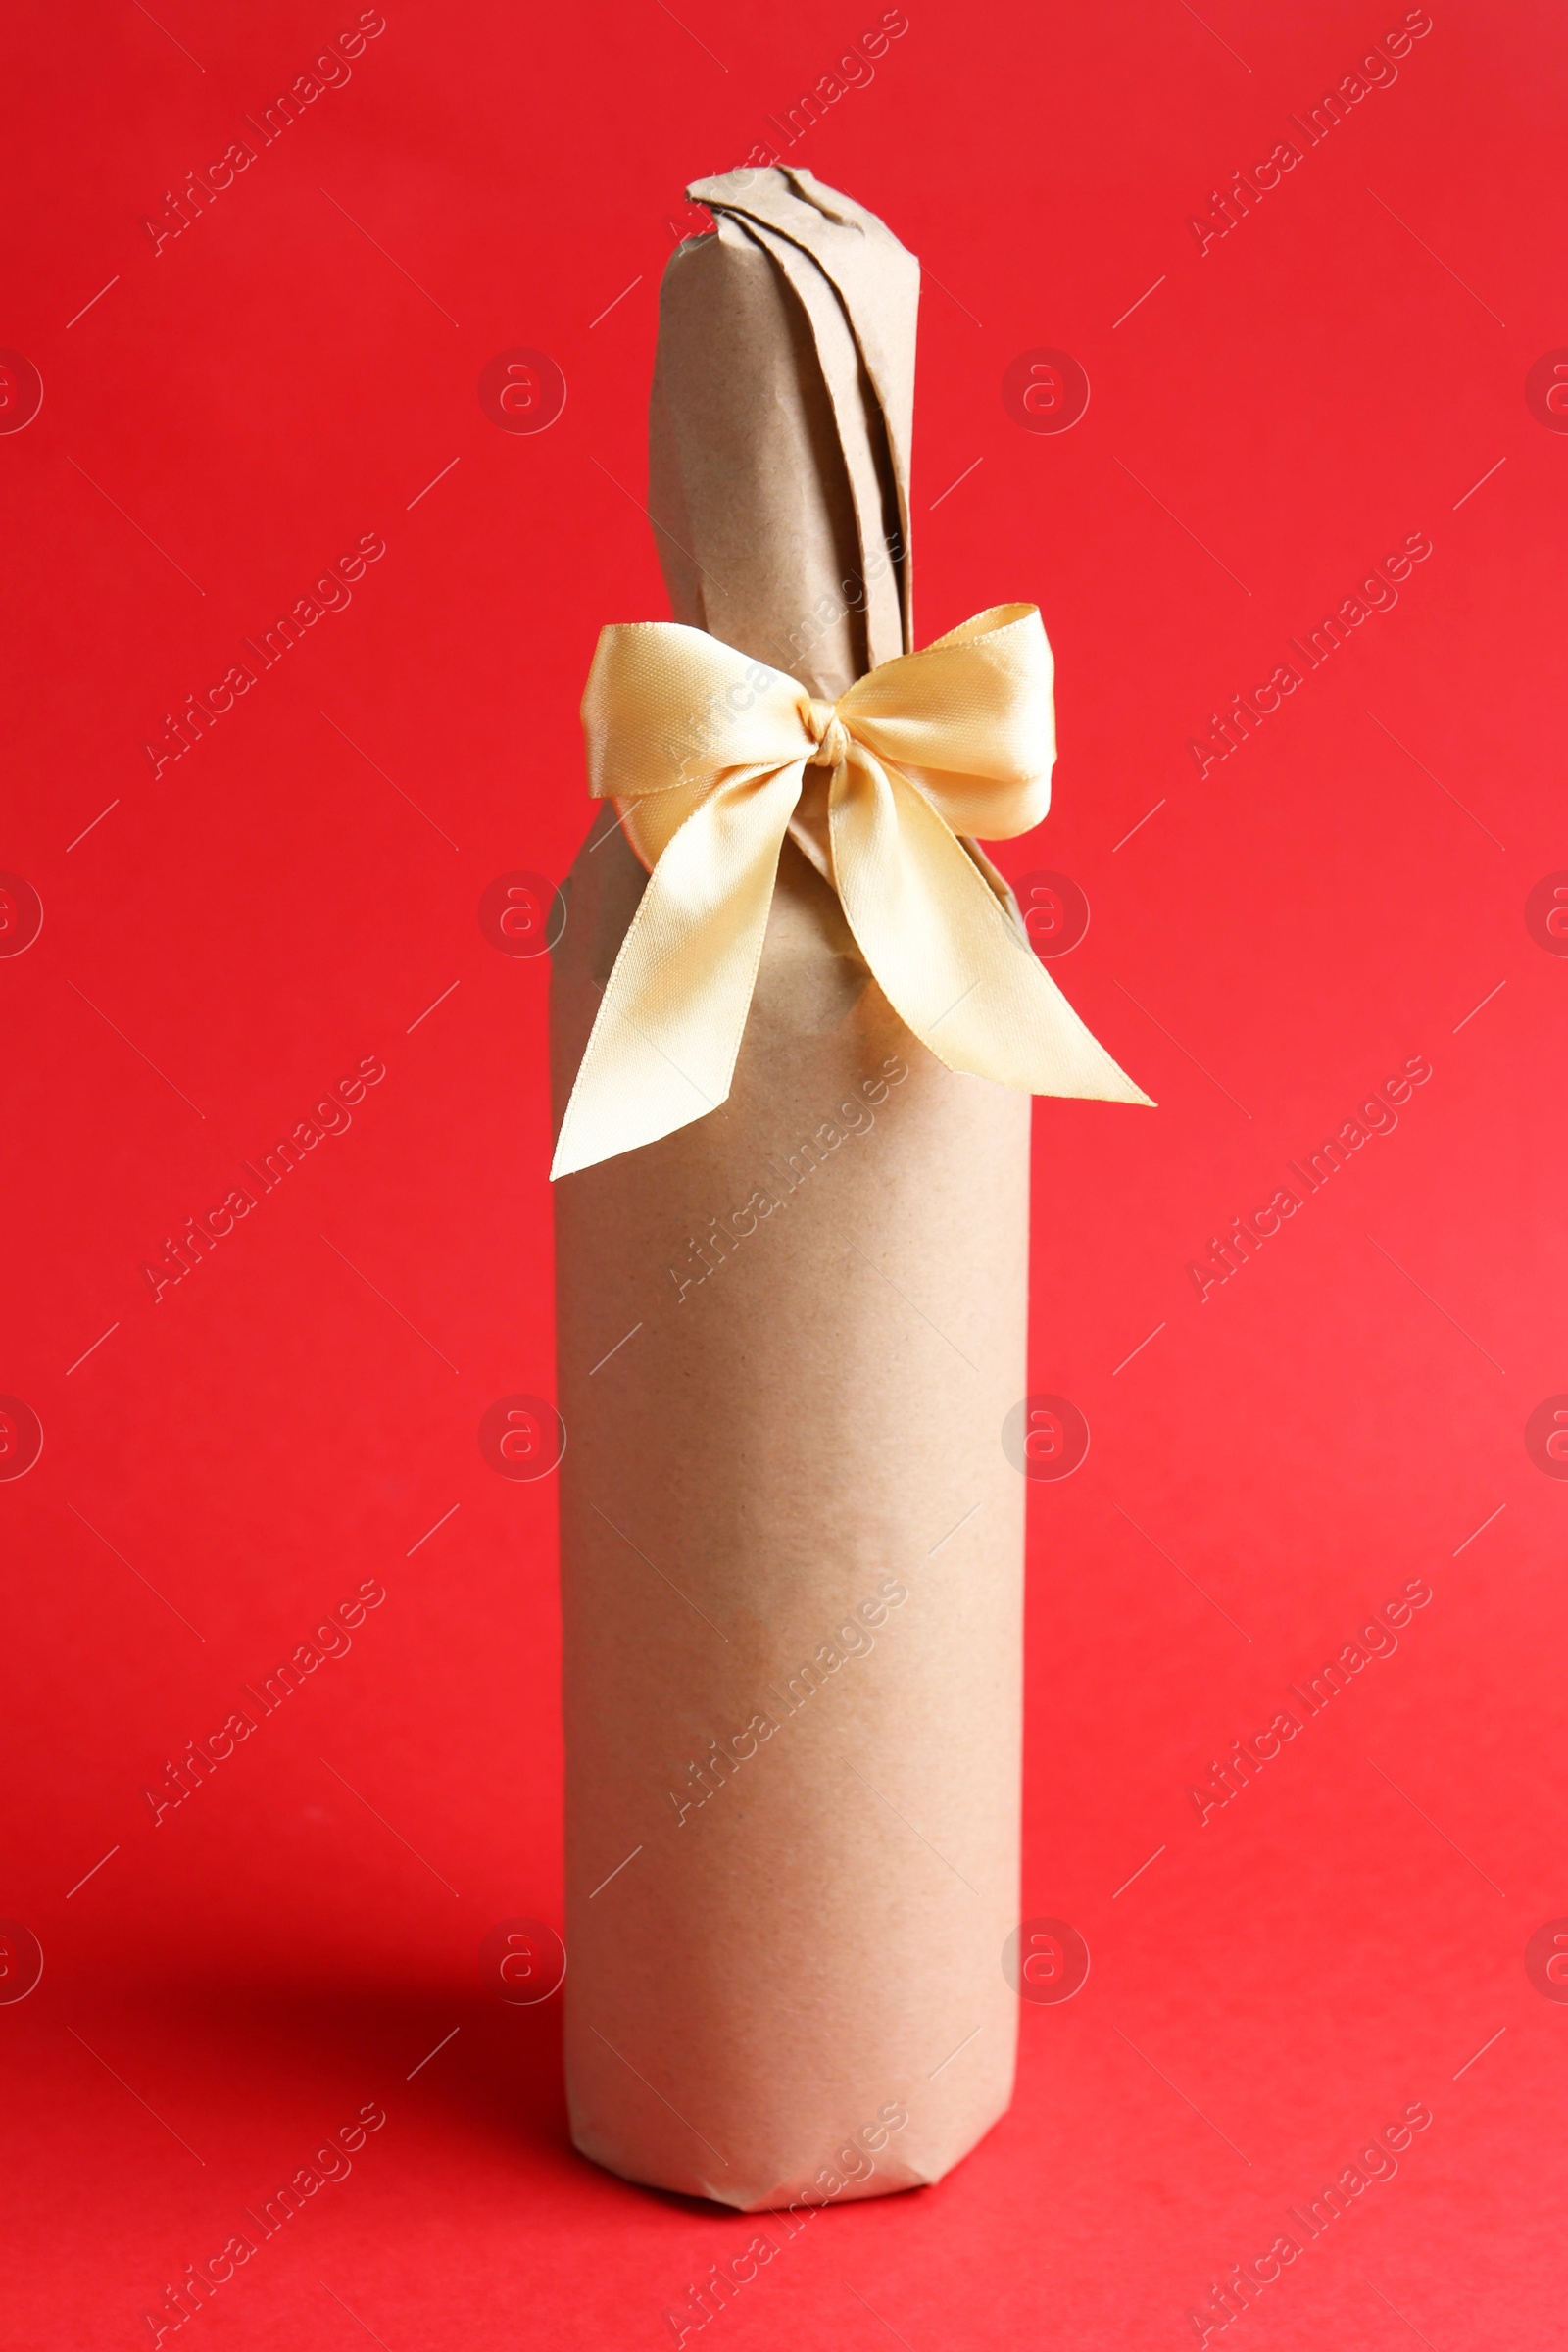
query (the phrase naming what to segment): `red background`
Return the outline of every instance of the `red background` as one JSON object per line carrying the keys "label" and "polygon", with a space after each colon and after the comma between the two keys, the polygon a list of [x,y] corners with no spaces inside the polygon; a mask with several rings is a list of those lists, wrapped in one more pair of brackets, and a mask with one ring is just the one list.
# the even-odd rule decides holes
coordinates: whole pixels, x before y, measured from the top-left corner
{"label": "red background", "polygon": [[[316,3],[91,0],[14,16],[7,40],[4,341],[41,372],[42,412],[0,444],[9,683],[2,864],[40,895],[42,933],[0,966],[10,1088],[2,1389],[41,1418],[42,1457],[0,1494],[9,1573],[4,1911],[42,1943],[42,1982],[0,2015],[16,2344],[146,2344],[144,2313],[366,2102],[387,2125],[202,2314],[213,2346],[668,2343],[663,2313],[756,2226],[617,2182],[569,2150],[555,2003],[509,2008],[480,1985],[478,1943],[506,1916],[561,1916],[554,1488],[494,1476],[475,1432],[497,1396],[553,1387],[543,962],[497,953],[476,908],[499,873],[564,874],[586,823],[575,703],[600,624],[666,611],[640,499],[657,288],[690,177],[732,167],[879,12],[633,1],[552,12],[397,0],[352,71],[161,251],[140,225],[357,16]],[[1032,1386],[1073,1398],[1094,1434],[1081,1470],[1031,1492],[1026,1912],[1070,1920],[1094,1956],[1076,1999],[1026,2008],[1013,2112],[939,2188],[824,2214],[711,2325],[734,2348],[1194,2343],[1188,2313],[1413,2100],[1434,2124],[1235,2324],[1268,2348],[1559,2343],[1565,2010],[1526,1976],[1526,1939],[1568,1908],[1562,1754],[1564,1488],[1526,1453],[1527,1416],[1567,1385],[1561,1194],[1565,961],[1526,925],[1529,890],[1568,861],[1560,764],[1567,442],[1526,405],[1530,366],[1566,341],[1561,15],[1434,0],[1432,31],[1235,229],[1200,255],[1186,220],[1401,20],[1397,6],[1134,0],[1094,12],[911,0],[909,28],[791,155],[878,211],[926,265],[914,455],[918,640],[1006,598],[1037,599],[1056,650],[1062,760],[1046,832],[998,853],[1009,872],[1067,871],[1094,908],[1088,937],[1054,971],[1159,1111],[1038,1107]],[[1434,1600],[1237,1800],[1200,1825],[1186,1789],[1412,1577]],[[1433,555],[1244,748],[1199,779],[1187,740],[1414,531]],[[156,1304],[140,1268],[364,1055],[387,1069],[339,1134]],[[1433,1078],[1237,1277],[1200,1301],[1186,1265],[1412,1054]],[[156,1829],[141,1790],[365,1579],[388,1594],[338,1657]],[[156,780],[140,746],[367,531],[386,541],[353,597]],[[569,395],[549,432],[501,432],[475,397],[485,362],[515,345],[551,354]],[[1000,397],[1007,364],[1037,345],[1070,351],[1094,391],[1070,432],[1021,431]]]}

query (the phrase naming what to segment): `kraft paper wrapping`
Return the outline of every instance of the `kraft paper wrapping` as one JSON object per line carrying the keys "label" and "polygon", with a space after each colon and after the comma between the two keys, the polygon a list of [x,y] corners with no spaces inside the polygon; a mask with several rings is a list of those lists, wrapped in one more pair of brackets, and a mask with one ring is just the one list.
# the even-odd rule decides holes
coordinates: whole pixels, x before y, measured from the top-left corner
{"label": "kraft paper wrapping", "polygon": [[[556,1189],[566,1788],[566,2077],[572,2135],[582,2152],[628,2179],[752,2210],[879,2194],[939,2180],[1005,2110],[1012,2090],[1016,2011],[1002,1953],[1018,1917],[1023,1482],[1003,1454],[1001,1426],[1025,1390],[1030,1100],[943,1067],[899,1021],[861,960],[828,881],[817,768],[788,839],[731,1099],[666,1139],[563,1179]],[[918,268],[876,219],[800,172],[760,171],[694,184],[718,232],[678,249],[665,275],[651,420],[651,505],[673,613],[834,698],[867,668],[911,647],[906,490]],[[552,1054],[557,1125],[645,873],[607,808],[574,863],[552,979]]]}

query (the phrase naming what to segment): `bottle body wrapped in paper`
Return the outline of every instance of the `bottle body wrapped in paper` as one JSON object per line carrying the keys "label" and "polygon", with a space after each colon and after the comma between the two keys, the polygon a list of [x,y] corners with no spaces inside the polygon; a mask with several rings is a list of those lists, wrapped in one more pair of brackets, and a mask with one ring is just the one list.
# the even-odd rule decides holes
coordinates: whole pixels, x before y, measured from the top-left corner
{"label": "bottle body wrapped in paper", "polygon": [[[1003,1950],[1017,1920],[1024,1484],[1002,1451],[1002,1425],[1026,1389],[1029,1097],[945,1068],[903,1025],[869,972],[830,883],[821,793],[807,792],[787,839],[729,1100],[672,1135],[564,1178],[557,1195],[563,1585],[567,1768],[566,2067],[573,2138],[583,2151],[625,2177],[749,2209],[881,2193],[941,2178],[1004,2110],[1011,2092],[1016,2014]],[[675,255],[665,281],[653,416],[651,501],[675,614],[831,698],[909,645],[906,478],[916,271],[880,223],[802,174],[768,172],[699,185],[720,233]],[[552,984],[557,1125],[646,874],[607,809],[574,865]]]}

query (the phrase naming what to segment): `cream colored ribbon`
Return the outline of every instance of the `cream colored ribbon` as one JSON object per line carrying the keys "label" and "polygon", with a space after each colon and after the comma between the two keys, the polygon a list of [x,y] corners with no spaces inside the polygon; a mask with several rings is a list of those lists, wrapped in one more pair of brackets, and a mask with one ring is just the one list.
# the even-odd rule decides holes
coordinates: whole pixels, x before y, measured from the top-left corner
{"label": "cream colored ribbon", "polygon": [[864,961],[902,1020],[947,1067],[1040,1095],[1150,1102],[1097,1043],[1039,962],[1018,922],[959,837],[1013,838],[1047,814],[1054,751],[1052,655],[1037,608],[1012,604],[986,611],[923,650],[880,664],[832,705],[700,629],[665,622],[605,627],[582,699],[591,793],[612,800],[650,876],[611,975],[569,1100],[551,1173],[555,1179],[659,1139],[710,1112],[726,1100],[753,994],[782,844],[811,765],[827,768],[831,877]]}

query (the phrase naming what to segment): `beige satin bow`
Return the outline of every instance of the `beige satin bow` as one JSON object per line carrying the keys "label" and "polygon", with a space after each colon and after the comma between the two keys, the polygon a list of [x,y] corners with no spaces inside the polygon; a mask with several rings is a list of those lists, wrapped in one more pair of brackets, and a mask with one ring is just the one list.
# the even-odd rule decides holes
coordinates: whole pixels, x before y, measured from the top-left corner
{"label": "beige satin bow", "polygon": [[922,651],[882,663],[832,704],[701,630],[669,622],[609,626],[602,632],[581,705],[592,795],[612,800],[650,877],[611,975],[564,1119],[551,1176],[560,1177],[656,1140],[705,1115],[726,1101],[755,984],[781,848],[810,765],[827,767],[831,877],[864,960],[902,1020],[947,1067],[1036,1094],[1150,1102],[1095,1041],[1037,959],[1017,920],[958,837],[1010,838],[1031,829],[1047,812],[1054,749],[1052,656],[1037,608],[1010,604],[985,612]]}

